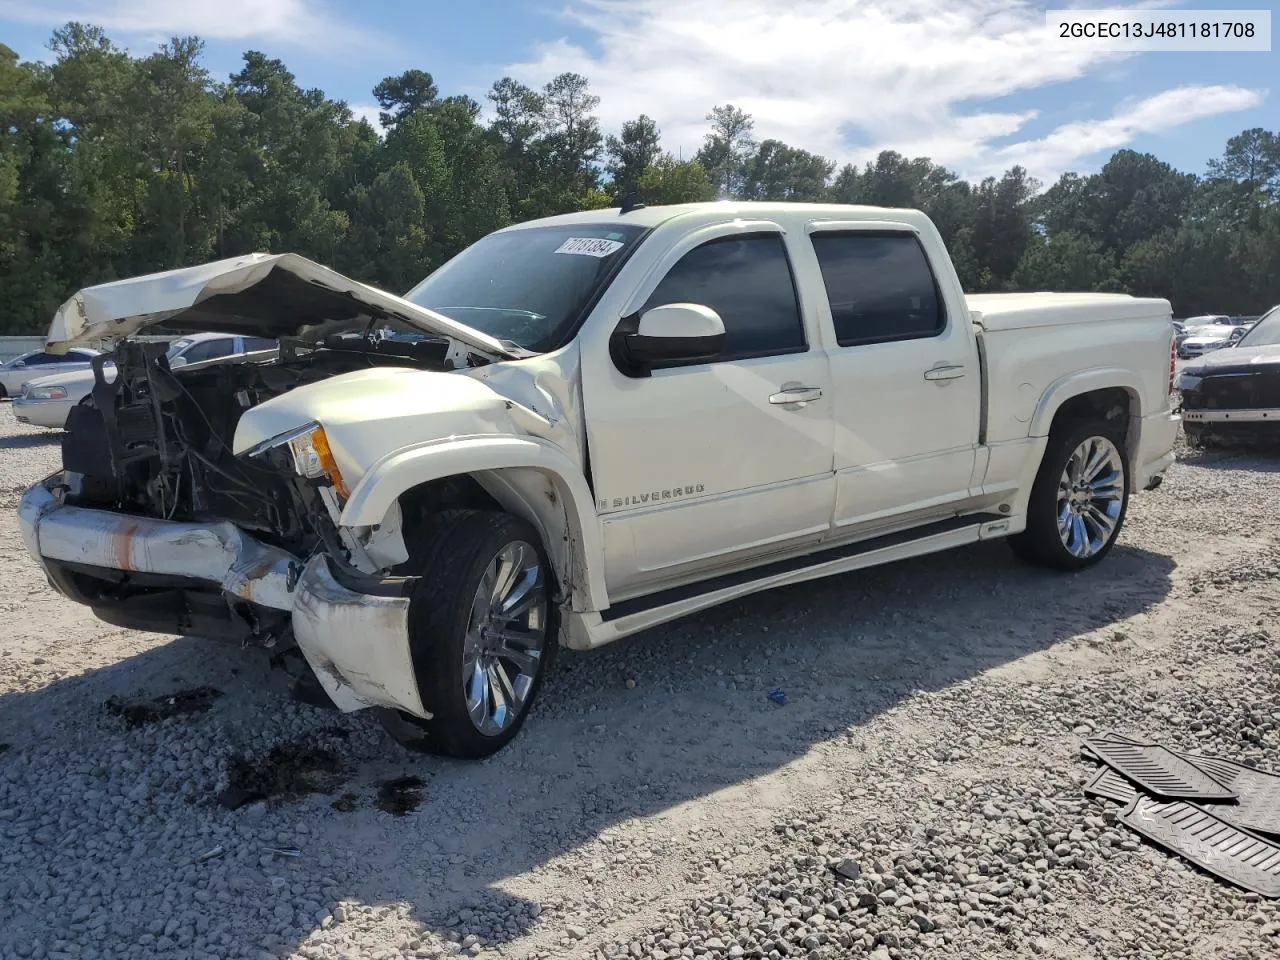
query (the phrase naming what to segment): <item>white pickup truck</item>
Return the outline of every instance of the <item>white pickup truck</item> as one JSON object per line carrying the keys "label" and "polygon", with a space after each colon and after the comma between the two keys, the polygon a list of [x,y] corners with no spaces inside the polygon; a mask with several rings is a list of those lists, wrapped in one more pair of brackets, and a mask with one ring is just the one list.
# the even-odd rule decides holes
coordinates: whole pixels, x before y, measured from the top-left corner
{"label": "white pickup truck", "polygon": [[[397,737],[452,756],[490,755],[518,732],[559,645],[585,650],[747,593],[1004,536],[1024,558],[1071,572],[1101,560],[1115,543],[1131,492],[1156,487],[1170,462],[1178,420],[1170,408],[1174,330],[1167,301],[1095,294],[964,295],[936,228],[918,211],[833,205],[712,203],[576,213],[512,226],[481,239],[401,297],[350,280],[298,256],[258,254],[85,289],[59,309],[48,338],[52,350],[115,337],[116,377],[99,381],[69,420],[61,471],[26,491],[18,508],[25,543],[57,589],[115,625],[299,648],[324,691],[342,711],[374,707]],[[157,322],[176,332],[213,331],[279,339],[278,353],[170,369],[160,346],[127,339]]]}

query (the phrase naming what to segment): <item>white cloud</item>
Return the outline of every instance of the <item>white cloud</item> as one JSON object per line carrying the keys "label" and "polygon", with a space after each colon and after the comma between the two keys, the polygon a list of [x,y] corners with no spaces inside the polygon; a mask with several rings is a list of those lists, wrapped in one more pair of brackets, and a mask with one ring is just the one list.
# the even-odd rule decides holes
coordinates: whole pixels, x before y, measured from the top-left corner
{"label": "white cloud", "polygon": [[336,51],[370,48],[381,41],[370,31],[335,15],[319,0],[201,0],[52,0],[33,4],[26,0],[0,0],[0,19],[56,27],[73,20],[99,25],[109,31],[148,41],[161,37],[195,34],[210,40],[270,40],[279,44]]}
{"label": "white cloud", "polygon": [[1228,85],[1178,87],[1122,107],[1107,119],[1064,124],[1043,138],[1015,143],[1000,149],[985,172],[995,174],[1013,164],[1020,164],[1032,170],[1060,170],[1078,158],[1122,147],[1138,135],[1164,132],[1186,123],[1217,114],[1242,110],[1259,105],[1263,98],[1259,91]]}
{"label": "white cloud", "polygon": [[362,118],[369,122],[376,132],[385,133],[380,121],[381,106],[376,103],[349,103],[348,106],[356,118]]}
{"label": "white cloud", "polygon": [[[863,162],[885,148],[932,158],[972,177],[987,173],[996,155],[1017,156],[1020,144],[997,147],[993,142],[1017,135],[1037,112],[982,102],[1036,90],[1116,67],[1126,55],[1076,48],[1057,41],[1047,29],[1044,12],[1024,0],[958,0],[944,7],[933,0],[807,0],[786,6],[774,0],[570,0],[565,16],[592,37],[590,49],[561,38],[541,45],[533,59],[507,68],[512,75],[536,85],[567,69],[586,75],[602,101],[599,113],[607,130],[643,112],[659,121],[666,147],[691,155],[706,132],[705,114],[713,104],[731,103],[753,114],[757,138],[775,137],[843,162]],[[1094,142],[1118,147],[1139,133],[1170,128],[1178,118],[1164,97],[1192,106],[1174,90],[1095,125],[1072,124],[1042,140],[1027,141],[1021,155],[1033,174],[1047,180],[1096,149]],[[1181,113],[1181,122],[1241,107],[1250,91],[1213,86],[1214,95]]]}

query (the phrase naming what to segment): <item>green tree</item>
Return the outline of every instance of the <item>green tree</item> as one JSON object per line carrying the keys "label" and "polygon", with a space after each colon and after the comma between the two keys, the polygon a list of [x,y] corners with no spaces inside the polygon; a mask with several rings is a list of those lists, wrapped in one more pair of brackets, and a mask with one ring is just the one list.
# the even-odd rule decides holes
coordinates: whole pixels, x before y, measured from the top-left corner
{"label": "green tree", "polygon": [[716,199],[716,189],[703,166],[696,160],[681,162],[669,153],[660,157],[644,170],[638,181],[638,195],[640,200],[648,205],[659,205],[702,202]]}
{"label": "green tree", "polygon": [[605,168],[611,178],[610,191],[614,197],[621,200],[636,194],[640,177],[661,155],[660,142],[660,132],[654,120],[643,113],[637,119],[623,124],[620,137],[609,135],[606,140],[606,153],[609,158]]}
{"label": "green tree", "polygon": [[413,68],[395,77],[386,77],[375,86],[373,93],[382,110],[379,115],[379,121],[384,128],[392,128],[402,122],[408,115],[431,106],[437,102],[439,92],[431,74]]}
{"label": "green tree", "polygon": [[751,116],[733,105],[714,106],[705,119],[712,125],[696,158],[701,163],[724,198],[740,197],[746,168],[753,154],[755,142],[752,136],[754,122]]}
{"label": "green tree", "polygon": [[798,148],[791,147],[775,139],[769,139],[762,142],[746,165],[743,179],[742,196],[748,199],[816,202],[826,198],[828,180],[835,165],[822,157]]}
{"label": "green tree", "polygon": [[1012,277],[1012,289],[1028,291],[1088,291],[1117,289],[1116,267],[1111,257],[1096,239],[1076,233],[1066,232],[1047,237],[1033,232]]}

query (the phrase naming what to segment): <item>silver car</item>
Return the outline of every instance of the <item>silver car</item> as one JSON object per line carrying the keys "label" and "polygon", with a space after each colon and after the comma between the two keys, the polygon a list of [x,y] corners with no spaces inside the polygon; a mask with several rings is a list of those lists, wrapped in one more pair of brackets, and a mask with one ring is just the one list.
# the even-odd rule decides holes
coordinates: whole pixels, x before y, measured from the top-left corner
{"label": "silver car", "polygon": [[[26,383],[22,393],[13,400],[13,412],[19,422],[59,429],[63,428],[71,410],[93,390],[94,372],[87,370],[39,378]],[[258,337],[208,333],[201,333],[175,340],[166,351],[170,366],[175,368],[244,353],[275,349],[276,341]],[[109,361],[104,366],[104,375],[109,383],[115,376],[114,364]]]}
{"label": "silver car", "polygon": [[100,352],[87,348],[74,348],[62,356],[38,350],[23,354],[0,365],[0,398],[15,397],[20,393],[24,384],[33,379],[63,373],[79,371],[89,371],[91,360]]}

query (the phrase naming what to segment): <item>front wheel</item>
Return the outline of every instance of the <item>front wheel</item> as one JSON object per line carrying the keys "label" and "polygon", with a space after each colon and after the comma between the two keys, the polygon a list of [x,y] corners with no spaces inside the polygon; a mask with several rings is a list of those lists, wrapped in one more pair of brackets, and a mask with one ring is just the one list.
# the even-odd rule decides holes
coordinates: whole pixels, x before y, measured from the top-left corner
{"label": "front wheel", "polygon": [[1123,438],[1115,425],[1104,420],[1073,425],[1053,432],[1030,495],[1026,531],[1009,539],[1017,555],[1037,564],[1068,571],[1079,570],[1097,563],[1112,549],[1122,527],[1126,512],[1130,485],[1129,465],[1123,450]]}
{"label": "front wheel", "polygon": [[552,572],[536,531],[526,520],[502,512],[466,509],[442,518],[412,551],[421,577],[414,589],[409,607],[410,647],[422,703],[433,719],[424,720],[399,711],[380,710],[380,720],[391,735],[410,748],[455,757],[483,757],[498,751],[514,737],[524,723],[558,645],[557,612],[552,596]]}

